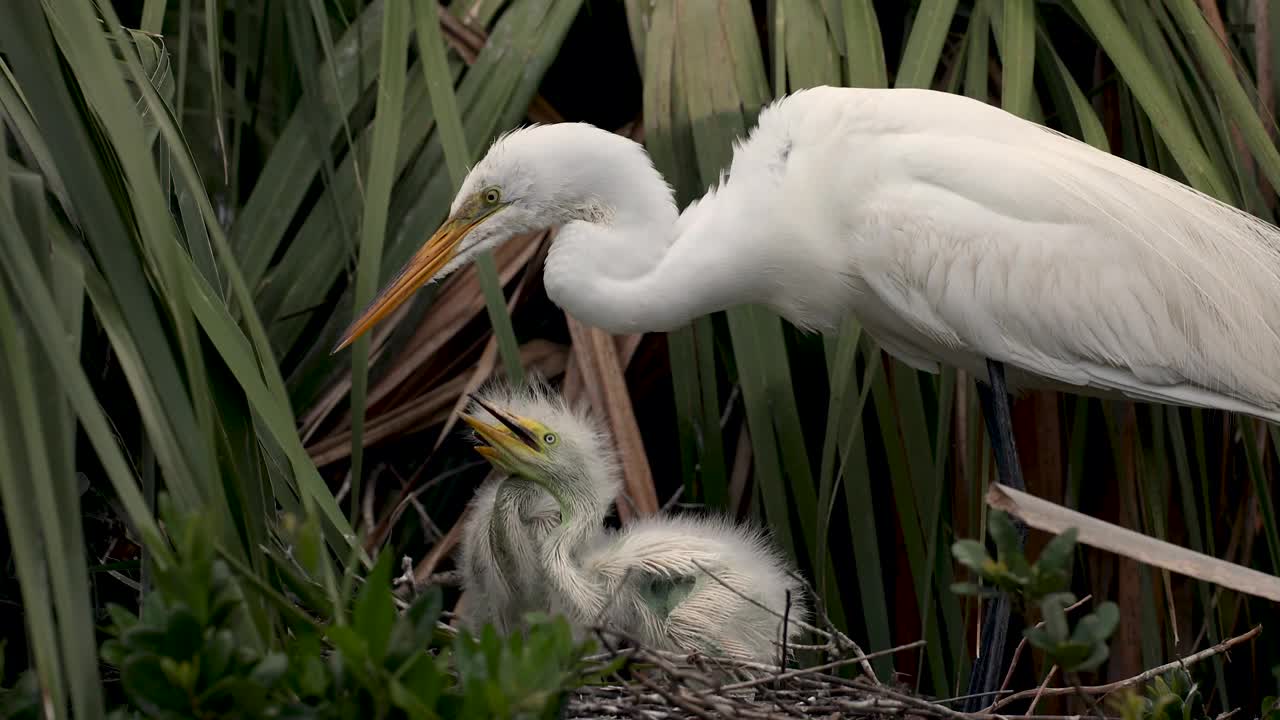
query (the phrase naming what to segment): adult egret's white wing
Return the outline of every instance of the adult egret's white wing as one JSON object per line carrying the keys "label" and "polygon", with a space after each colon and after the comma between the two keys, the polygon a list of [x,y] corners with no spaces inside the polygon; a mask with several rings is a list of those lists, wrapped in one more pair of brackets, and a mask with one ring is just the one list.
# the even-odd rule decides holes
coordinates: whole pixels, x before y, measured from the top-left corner
{"label": "adult egret's white wing", "polygon": [[799,113],[789,133],[813,135],[791,154],[778,192],[804,210],[783,233],[820,235],[842,244],[863,319],[886,346],[918,367],[941,361],[984,375],[986,357],[1009,365],[1012,383],[1022,379],[1088,387],[1158,402],[1220,407],[1280,421],[1280,230],[1151,171],[985,105],[945,94],[893,92],[856,98],[825,122]]}

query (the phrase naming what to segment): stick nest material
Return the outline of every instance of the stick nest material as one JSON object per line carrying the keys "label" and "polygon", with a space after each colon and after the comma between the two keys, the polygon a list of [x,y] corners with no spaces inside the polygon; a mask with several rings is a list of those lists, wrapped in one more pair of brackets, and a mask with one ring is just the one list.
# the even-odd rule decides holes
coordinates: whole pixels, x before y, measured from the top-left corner
{"label": "stick nest material", "polygon": [[[1023,720],[1117,720],[1102,713],[1097,702],[1118,691],[1142,685],[1169,671],[1182,670],[1255,638],[1263,631],[1260,625],[1194,653],[1124,679],[1100,685],[1051,687],[1057,667],[1052,667],[1039,687],[1014,691],[1008,687],[1027,640],[1018,644],[1001,688],[979,712],[962,712],[951,706],[969,698],[927,699],[899,683],[887,684],[877,677],[869,660],[923,647],[923,640],[869,653],[834,626],[819,600],[815,608],[818,627],[782,614],[783,623],[796,623],[821,644],[779,646],[779,658],[795,655],[815,660],[799,668],[754,663],[698,654],[687,654],[647,648],[628,635],[599,625],[591,629],[606,651],[587,659],[603,668],[622,660],[623,664],[604,684],[586,685],[572,692],[560,716],[566,720],[665,720],[669,718],[732,718],[763,719],[804,718],[942,718],[948,720],[1006,720],[1009,704],[1030,699],[1030,707],[1019,717]],[[1041,698],[1067,695],[1084,698],[1095,714],[1062,716],[1034,714]],[[461,579],[455,572],[432,576],[431,582],[454,585]],[[856,665],[861,672],[853,679],[836,674],[839,668]],[[405,557],[405,575],[396,583],[413,584],[412,566]],[[813,598],[817,595],[803,578],[799,578]],[[1074,609],[1092,598],[1087,596],[1067,610]],[[1234,715],[1233,711],[1220,714],[1219,719]]]}
{"label": "stick nest material", "polygon": [[[817,650],[823,661],[799,669],[784,669],[695,654],[689,655],[639,647],[632,639],[602,628],[595,632],[607,651],[590,659],[604,663],[624,659],[624,665],[606,684],[585,686],[572,693],[561,717],[571,720],[591,718],[606,720],[665,720],[669,718],[739,718],[758,719],[807,718],[939,718],[949,720],[1006,720],[1004,707],[1011,701],[1051,695],[1084,695],[1098,715],[1034,715],[1035,700],[1028,713],[1017,715],[1023,720],[1115,720],[1099,711],[1093,700],[1148,682],[1158,675],[1197,663],[1256,637],[1262,628],[1257,627],[1201,651],[1119,681],[1096,686],[1042,687],[1016,692],[1002,688],[999,699],[975,714],[962,712],[951,707],[965,697],[937,700],[921,697],[904,685],[882,683],[871,670],[868,659],[922,647],[922,641],[872,653],[844,647],[838,635],[830,636],[826,646],[801,646],[801,650]],[[838,667],[857,664],[863,671],[853,679],[835,674]]]}
{"label": "stick nest material", "polygon": [[882,685],[872,675],[851,679],[835,675],[835,670],[843,665],[860,664],[873,657],[920,646],[920,642],[871,655],[855,651],[807,668],[783,669],[695,654],[687,655],[643,648],[631,643],[623,648],[616,634],[602,629],[597,632],[602,644],[613,649],[594,658],[604,662],[625,658],[625,666],[605,685],[584,686],[571,694],[563,718],[643,719],[738,717],[742,718],[879,717],[945,717],[947,709],[911,695],[909,690]]}
{"label": "stick nest material", "polygon": [[[902,684],[888,684],[877,678],[868,660],[922,647],[923,640],[867,654],[820,615],[824,628],[805,627],[824,644],[795,646],[791,649],[817,661],[795,669],[641,647],[634,639],[606,628],[595,628],[596,637],[607,651],[590,659],[604,664],[624,660],[623,666],[605,684],[585,686],[571,694],[562,717],[572,720],[583,718],[664,720],[668,718],[892,718],[942,718],[948,720],[1004,720],[1007,704],[1024,698],[1032,701],[1022,720],[1113,720],[1101,713],[1095,700],[1147,682],[1164,673],[1188,667],[1257,637],[1260,626],[1200,651],[1123,680],[1095,686],[1048,687],[1052,672],[1040,687],[1016,692],[1003,686],[982,711],[967,713],[951,707],[966,697],[935,700],[921,697]],[[1040,697],[1074,694],[1088,699],[1094,715],[1059,716],[1033,714]],[[844,666],[858,666],[861,672],[856,678],[841,677],[836,671]]]}

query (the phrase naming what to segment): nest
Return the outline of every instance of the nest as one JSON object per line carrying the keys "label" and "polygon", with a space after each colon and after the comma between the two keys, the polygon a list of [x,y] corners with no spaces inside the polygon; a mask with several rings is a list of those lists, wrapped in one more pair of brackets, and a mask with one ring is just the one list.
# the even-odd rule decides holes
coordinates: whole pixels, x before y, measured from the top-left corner
{"label": "nest", "polygon": [[[872,674],[866,661],[876,656],[916,647],[920,642],[880,653],[866,654],[856,651],[844,657],[799,669],[782,669],[694,654],[686,655],[637,647],[619,647],[593,658],[606,663],[623,657],[625,663],[608,685],[585,686],[570,696],[563,718],[641,718],[645,719],[735,717],[745,718],[878,717],[946,717],[946,708],[914,696],[906,688],[885,686]],[[854,664],[866,664],[861,676],[851,679],[834,674],[839,667]],[[602,629],[597,632],[603,644],[615,642],[614,633]]]}
{"label": "nest", "polygon": [[[876,675],[869,660],[923,646],[923,640],[869,654],[833,625],[819,602],[815,626],[792,618],[789,612],[782,616],[783,623],[796,623],[820,644],[779,646],[779,659],[798,655],[812,659],[806,666],[789,670],[784,663],[769,665],[695,653],[687,654],[647,648],[621,632],[601,627],[593,629],[605,652],[590,659],[605,663],[624,662],[608,684],[582,687],[572,694],[565,709],[565,718],[642,718],[646,719],[736,717],[744,718],[879,717],[946,717],[960,713],[912,694],[906,687],[885,685]],[[860,674],[852,679],[838,674],[841,668],[856,667]]]}
{"label": "nest", "polygon": [[[1002,685],[978,712],[963,712],[953,707],[976,696],[933,699],[922,697],[906,686],[878,678],[869,660],[923,647],[923,640],[869,653],[835,627],[819,601],[815,609],[818,627],[783,614],[781,621],[798,625],[821,644],[780,645],[779,659],[798,655],[814,659],[799,668],[787,668],[783,663],[768,665],[696,653],[681,653],[649,648],[619,630],[598,626],[591,629],[605,651],[586,660],[603,669],[622,662],[603,684],[585,685],[571,693],[560,716],[567,720],[590,719],[744,718],[753,719],[814,718],[939,718],[947,720],[1005,720],[1011,703],[1029,702],[1021,720],[1113,720],[1099,706],[1099,700],[1124,689],[1140,686],[1167,672],[1182,670],[1259,636],[1261,625],[1197,652],[1121,680],[1094,686],[1050,686],[1059,668],[1052,666],[1039,687],[1017,690],[1008,688],[1014,671],[1027,646],[1024,638],[1015,649]],[[1042,698],[1071,695],[1088,707],[1090,715],[1039,715],[1034,712]],[[840,676],[838,670],[852,666],[860,671],[855,678]],[[798,578],[813,598],[818,596],[803,578]],[[439,576],[432,579],[443,584],[456,580]],[[1089,595],[1067,610],[1073,609],[1092,599]],[[1218,716],[1220,720],[1235,714],[1235,710]],[[412,571],[406,560],[406,579]]]}
{"label": "nest", "polygon": [[[1008,705],[1021,701],[1031,703],[1022,720],[1077,720],[1084,718],[1115,720],[1099,708],[1098,700],[1120,690],[1137,687],[1165,673],[1188,667],[1256,637],[1260,626],[1200,651],[1123,680],[1095,686],[1051,687],[1055,666],[1039,687],[1015,691],[1007,688],[1009,678],[983,710],[965,713],[953,707],[969,696],[937,700],[919,696],[905,686],[883,682],[875,674],[868,660],[924,646],[921,641],[867,654],[837,631],[817,631],[828,639],[824,645],[801,645],[796,650],[816,651],[821,661],[801,668],[788,669],[695,654],[684,654],[641,647],[632,639],[603,628],[596,629],[597,636],[608,651],[590,659],[603,663],[625,661],[608,684],[584,686],[572,693],[561,717],[574,720],[581,718],[664,720],[668,718],[716,718],[729,717],[755,719],[864,717],[869,718],[939,718],[949,720],[1005,720]],[[1066,695],[1078,697],[1090,708],[1090,716],[1037,715],[1033,712],[1041,698]],[[835,674],[840,667],[857,665],[860,674],[852,679]],[[1013,659],[1015,665],[1025,646],[1020,645]]]}

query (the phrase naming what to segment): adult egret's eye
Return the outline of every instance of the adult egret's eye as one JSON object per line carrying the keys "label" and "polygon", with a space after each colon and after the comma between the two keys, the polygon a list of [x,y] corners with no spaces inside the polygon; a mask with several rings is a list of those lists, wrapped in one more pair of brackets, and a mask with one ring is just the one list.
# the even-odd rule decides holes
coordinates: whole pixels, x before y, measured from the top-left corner
{"label": "adult egret's eye", "polygon": [[500,193],[498,189],[494,188],[489,188],[484,195],[484,200],[486,204],[493,205],[497,204],[500,199]]}
{"label": "adult egret's eye", "polygon": [[555,444],[557,438],[555,434],[551,433],[546,433],[543,438],[545,444],[550,445]]}

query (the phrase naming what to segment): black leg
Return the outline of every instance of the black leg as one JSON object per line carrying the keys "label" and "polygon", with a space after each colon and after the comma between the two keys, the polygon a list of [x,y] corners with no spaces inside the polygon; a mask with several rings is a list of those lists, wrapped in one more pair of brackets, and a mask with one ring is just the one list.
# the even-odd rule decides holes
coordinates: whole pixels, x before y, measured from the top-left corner
{"label": "black leg", "polygon": [[967,693],[968,697],[963,703],[963,712],[975,713],[987,707],[997,700],[995,693],[999,690],[1005,673],[1004,658],[1007,649],[1011,610],[1010,601],[1006,593],[1001,593],[987,602],[979,640],[979,656],[972,667]]}
{"label": "black leg", "polygon": [[1026,490],[1013,437],[1011,414],[1003,364],[989,360],[987,364],[991,384],[978,383],[979,397],[997,465],[997,472],[1001,483],[1019,490]]}
{"label": "black leg", "polygon": [[[996,461],[998,478],[1002,484],[1021,490],[1025,488],[1013,436],[1009,401],[1003,364],[989,360],[987,364],[990,383],[978,383],[979,398]],[[1011,606],[1008,596],[1002,593],[988,604],[981,632],[979,657],[972,669],[967,694],[993,693],[998,690],[1005,674],[1004,660],[1011,616]],[[995,701],[994,695],[981,695],[964,701],[965,712],[977,712]],[[1015,520],[1021,546],[1025,546],[1027,529],[1021,522]]]}

